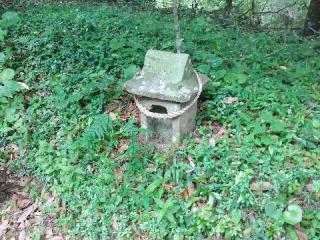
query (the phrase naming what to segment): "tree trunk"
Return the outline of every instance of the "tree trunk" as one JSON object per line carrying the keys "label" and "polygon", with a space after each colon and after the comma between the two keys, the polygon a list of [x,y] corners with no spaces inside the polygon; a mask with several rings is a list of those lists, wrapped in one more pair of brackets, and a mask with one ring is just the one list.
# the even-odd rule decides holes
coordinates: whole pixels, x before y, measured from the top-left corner
{"label": "tree trunk", "polygon": [[233,5],[233,0],[226,0],[225,13],[226,15],[230,15]]}
{"label": "tree trunk", "polygon": [[255,20],[255,10],[256,12],[255,5],[255,0],[252,0],[251,3],[251,10],[252,18],[252,22],[254,25],[256,21]]}
{"label": "tree trunk", "polygon": [[176,35],[176,45],[177,53],[180,53],[181,51],[181,46],[182,42],[180,28],[178,12],[178,7],[179,9],[178,1],[180,0],[173,0],[173,8],[174,24]]}
{"label": "tree trunk", "polygon": [[304,35],[312,35],[319,34],[320,30],[320,0],[311,0],[307,15],[305,22],[304,31]]}

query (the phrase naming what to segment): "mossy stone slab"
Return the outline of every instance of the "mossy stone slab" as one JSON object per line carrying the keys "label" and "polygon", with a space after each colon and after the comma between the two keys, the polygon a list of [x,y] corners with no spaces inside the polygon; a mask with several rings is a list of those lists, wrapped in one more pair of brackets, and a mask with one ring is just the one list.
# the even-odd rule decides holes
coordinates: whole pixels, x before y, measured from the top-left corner
{"label": "mossy stone slab", "polygon": [[190,58],[188,54],[180,54],[163,51],[153,50],[149,50],[146,55],[143,68],[139,75],[133,79],[126,82],[125,89],[129,92],[136,95],[174,102],[188,102],[198,93],[198,83],[194,72],[192,66]]}

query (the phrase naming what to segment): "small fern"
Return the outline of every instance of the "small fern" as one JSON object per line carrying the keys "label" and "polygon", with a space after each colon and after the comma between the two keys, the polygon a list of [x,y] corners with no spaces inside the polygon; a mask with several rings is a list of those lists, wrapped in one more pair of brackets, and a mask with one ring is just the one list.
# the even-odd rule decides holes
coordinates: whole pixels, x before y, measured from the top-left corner
{"label": "small fern", "polygon": [[110,131],[112,131],[112,121],[108,116],[104,114],[100,114],[100,115],[95,116],[91,125],[85,129],[84,134],[85,139],[87,137],[91,138],[94,137],[100,139],[104,138],[105,135]]}

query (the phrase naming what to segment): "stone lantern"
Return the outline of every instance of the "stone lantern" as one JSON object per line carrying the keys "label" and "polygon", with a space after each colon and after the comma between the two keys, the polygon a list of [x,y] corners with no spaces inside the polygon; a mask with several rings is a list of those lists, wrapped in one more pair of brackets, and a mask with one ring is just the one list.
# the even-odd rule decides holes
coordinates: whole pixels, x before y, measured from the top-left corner
{"label": "stone lantern", "polygon": [[140,111],[141,127],[150,130],[150,134],[146,134],[146,140],[150,141],[158,145],[170,145],[180,139],[185,135],[193,131],[195,127],[195,121],[197,109],[197,100],[200,95],[204,81],[207,77],[194,71],[188,54],[178,54],[164,51],[150,50],[146,53],[144,65],[142,71],[132,79],[125,83],[125,88],[128,92],[138,96],[139,100],[135,98],[138,107]]}

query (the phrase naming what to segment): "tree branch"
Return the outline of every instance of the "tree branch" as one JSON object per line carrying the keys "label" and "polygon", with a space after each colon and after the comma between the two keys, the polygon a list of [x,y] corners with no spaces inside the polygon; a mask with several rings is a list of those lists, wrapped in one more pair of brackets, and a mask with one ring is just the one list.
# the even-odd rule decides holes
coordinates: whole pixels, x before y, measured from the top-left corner
{"label": "tree branch", "polygon": [[174,24],[176,35],[176,45],[177,53],[180,53],[181,51],[181,46],[182,42],[180,28],[178,12],[178,7],[179,9],[178,2],[180,0],[173,0],[173,8]]}

